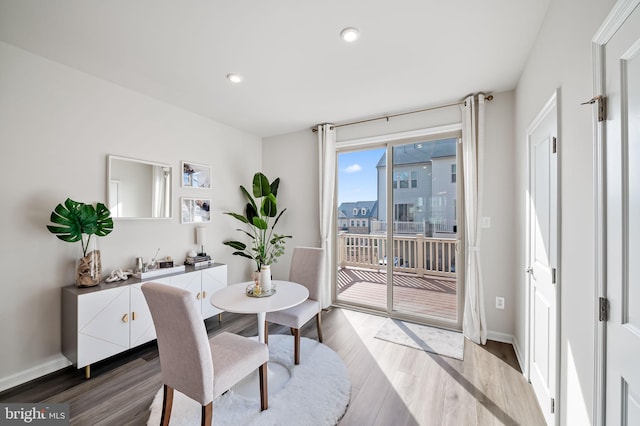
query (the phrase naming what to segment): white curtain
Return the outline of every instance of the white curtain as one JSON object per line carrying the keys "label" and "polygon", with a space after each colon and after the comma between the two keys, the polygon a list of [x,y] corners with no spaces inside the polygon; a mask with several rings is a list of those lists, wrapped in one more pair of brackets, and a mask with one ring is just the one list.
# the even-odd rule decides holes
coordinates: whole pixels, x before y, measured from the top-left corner
{"label": "white curtain", "polygon": [[319,189],[320,225],[321,247],[325,249],[325,255],[323,281],[324,284],[322,288],[320,301],[323,308],[327,308],[331,303],[332,267],[333,252],[334,250],[335,231],[332,227],[335,209],[334,202],[336,167],[336,133],[330,124],[318,125],[319,167]]}
{"label": "white curtain", "polygon": [[482,187],[484,131],[484,109],[485,99],[483,94],[478,95],[477,105],[473,95],[467,98],[463,107],[462,145],[463,157],[463,166],[466,238],[465,252],[466,256],[465,281],[465,298],[463,324],[463,332],[466,337],[478,344],[485,344],[487,337],[480,252],[481,231],[480,222],[482,211]]}

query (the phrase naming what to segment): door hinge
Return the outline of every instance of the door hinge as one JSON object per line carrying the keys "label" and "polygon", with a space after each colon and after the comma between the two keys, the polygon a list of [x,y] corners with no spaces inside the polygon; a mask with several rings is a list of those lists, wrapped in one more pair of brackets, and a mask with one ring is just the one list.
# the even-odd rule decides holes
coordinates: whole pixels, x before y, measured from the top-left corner
{"label": "door hinge", "polygon": [[553,415],[555,412],[555,398],[551,398],[550,405],[550,411]]}
{"label": "door hinge", "polygon": [[556,268],[552,268],[551,273],[552,271],[552,283],[555,284],[556,284]]}
{"label": "door hinge", "polygon": [[592,98],[588,101],[582,103],[582,105],[593,104],[597,102],[598,122],[606,121],[607,117],[607,97],[599,95]]}
{"label": "door hinge", "polygon": [[557,138],[555,137],[553,137],[552,152],[553,153],[557,153]]}
{"label": "door hinge", "polygon": [[608,319],[608,301],[605,297],[600,297],[599,300],[599,321],[607,321]]}

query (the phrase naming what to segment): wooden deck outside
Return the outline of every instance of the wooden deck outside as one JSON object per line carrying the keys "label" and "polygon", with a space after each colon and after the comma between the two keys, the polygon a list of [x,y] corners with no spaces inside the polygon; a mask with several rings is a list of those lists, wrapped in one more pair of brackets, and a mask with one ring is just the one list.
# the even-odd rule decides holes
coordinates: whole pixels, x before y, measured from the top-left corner
{"label": "wooden deck outside", "polygon": [[[456,279],[451,278],[427,276],[421,277],[411,274],[395,273],[393,290],[394,302],[393,310],[420,315],[426,315],[449,320],[457,320],[457,286]],[[386,310],[387,303],[386,298],[387,292],[386,283],[387,277],[386,273],[375,270],[345,267],[339,270],[337,296],[338,300],[345,302],[363,304]]]}

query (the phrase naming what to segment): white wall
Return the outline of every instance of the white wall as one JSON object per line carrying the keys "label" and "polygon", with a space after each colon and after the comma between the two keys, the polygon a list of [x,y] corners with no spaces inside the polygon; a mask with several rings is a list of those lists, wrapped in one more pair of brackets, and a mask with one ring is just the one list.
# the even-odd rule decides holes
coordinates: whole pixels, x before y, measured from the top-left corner
{"label": "white wall", "polygon": [[515,183],[517,252],[516,277],[516,340],[520,350],[525,351],[525,277],[522,271],[526,265],[525,252],[526,150],[526,129],[556,89],[560,88],[559,105],[559,150],[562,229],[561,234],[561,261],[559,269],[561,340],[561,383],[560,406],[562,424],[592,424],[594,381],[593,373],[594,365],[595,284],[594,277],[593,157],[592,114],[591,108],[579,104],[592,97],[591,39],[613,5],[613,0],[556,0],[551,2],[543,25],[516,90],[516,120]]}
{"label": "white wall", "polygon": [[[219,261],[229,264],[229,282],[249,279],[250,263],[229,254],[231,250],[221,244],[222,240],[235,236],[233,218],[221,215],[221,211],[240,210],[244,204],[238,185],[250,183],[253,173],[259,169],[262,159],[260,138],[237,130],[4,44],[0,42],[0,173],[2,206],[0,213],[2,279],[0,291],[0,390],[30,375],[42,374],[61,366],[60,288],[73,283],[74,262],[78,252],[76,245],[60,241],[45,228],[53,208],[67,197],[84,202],[106,202],[106,159],[108,153],[174,165],[173,194],[173,220],[116,220],[113,233],[100,240],[104,274],[117,267],[132,267],[136,256],[152,257],[158,247],[161,255],[171,255],[178,263],[183,261],[187,251],[195,247],[194,225],[180,225],[179,197],[206,197],[212,199],[212,221],[207,227],[208,244],[206,250]],[[180,160],[186,160],[212,165],[212,190],[180,188]]]}
{"label": "white wall", "polygon": [[[483,230],[482,245],[482,258],[485,281],[485,302],[488,326],[494,338],[509,339],[514,332],[513,325],[514,307],[513,298],[514,272],[513,207],[513,126],[514,92],[496,93],[493,101],[486,105],[486,157],[489,162],[485,170],[485,215],[492,216],[492,228]],[[283,206],[291,208],[287,212],[287,221],[279,230],[294,235],[293,245],[319,245],[318,210],[318,165],[317,136],[309,130],[263,139],[263,169],[270,178],[280,175],[282,182],[279,197]],[[455,123],[460,121],[460,109],[456,107],[393,119],[354,126],[338,128],[337,135],[339,141],[368,137]],[[288,274],[290,251],[274,269],[274,276]],[[495,296],[504,296],[507,307],[503,310],[495,310]]]}
{"label": "white wall", "polygon": [[317,134],[308,129],[297,132],[263,139],[262,159],[263,171],[270,180],[280,177],[281,181],[278,193],[278,207],[287,209],[277,226],[276,230],[279,234],[290,235],[294,237],[287,241],[287,248],[285,253],[272,268],[273,278],[284,279],[288,278],[293,246],[321,247],[319,225],[319,183]]}

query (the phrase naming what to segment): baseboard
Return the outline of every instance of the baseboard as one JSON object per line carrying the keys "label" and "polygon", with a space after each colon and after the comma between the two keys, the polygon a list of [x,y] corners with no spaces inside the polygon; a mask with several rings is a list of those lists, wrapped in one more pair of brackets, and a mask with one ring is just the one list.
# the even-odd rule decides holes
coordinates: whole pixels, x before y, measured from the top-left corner
{"label": "baseboard", "polygon": [[516,338],[514,336],[513,341],[513,345],[515,353],[520,369],[523,373],[523,375],[525,371],[524,364],[524,357],[521,351],[520,346],[518,343]]}
{"label": "baseboard", "polygon": [[35,379],[50,373],[55,372],[72,364],[66,357],[61,354],[52,357],[44,363],[28,369],[0,379],[0,392],[11,388]]}
{"label": "baseboard", "polygon": [[487,334],[487,339],[504,343],[513,344],[513,340],[514,340],[513,336],[509,334],[492,331],[488,331]]}

